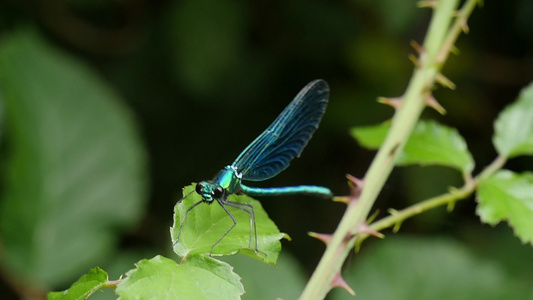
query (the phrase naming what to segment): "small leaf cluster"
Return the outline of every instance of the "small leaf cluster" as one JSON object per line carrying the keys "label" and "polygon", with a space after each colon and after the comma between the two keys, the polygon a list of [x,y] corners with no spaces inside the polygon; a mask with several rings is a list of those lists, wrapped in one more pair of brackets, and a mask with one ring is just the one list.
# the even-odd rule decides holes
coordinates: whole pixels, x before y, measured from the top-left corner
{"label": "small leaf cluster", "polygon": [[[281,239],[288,236],[280,232],[274,222],[270,220],[259,202],[245,195],[230,195],[228,201],[246,203],[253,205],[257,227],[257,236],[255,236],[251,216],[247,213],[233,207],[227,207],[236,222],[234,228],[232,219],[218,203],[203,203],[201,196],[194,192],[196,185],[189,185],[183,189],[184,198],[175,205],[174,224],[170,231],[175,253],[181,258],[179,263],[172,259],[158,255],[151,259],[143,259],[136,264],[136,268],[127,272],[124,278],[112,284],[108,281],[106,272],[97,268],[84,275],[67,290],[50,294],[49,299],[84,299],[104,287],[115,287],[115,293],[122,298],[127,299],[163,298],[168,299],[238,299],[245,292],[240,277],[233,271],[233,267],[214,257],[242,253],[267,264],[275,264],[281,250]],[[201,204],[194,208],[195,203]]]}
{"label": "small leaf cluster", "polygon": [[[453,128],[428,120],[419,121],[407,142],[403,151],[399,153],[397,164],[402,165],[418,164],[423,165],[437,165],[450,167],[459,170],[465,179],[465,183],[477,191],[478,206],[476,211],[482,222],[495,225],[502,221],[507,221],[522,242],[533,244],[533,172],[516,173],[506,169],[501,169],[507,160],[515,157],[533,154],[533,83],[522,90],[517,100],[502,111],[494,124],[495,131],[493,138],[493,143],[498,155],[493,164],[484,168],[477,177],[473,175],[474,165],[474,160],[462,136]],[[362,145],[370,149],[377,149],[383,141],[390,127],[390,123],[383,123],[377,125],[353,128],[351,132],[354,138]],[[448,204],[452,204],[460,198],[450,197]],[[392,214],[399,215],[396,211]]]}

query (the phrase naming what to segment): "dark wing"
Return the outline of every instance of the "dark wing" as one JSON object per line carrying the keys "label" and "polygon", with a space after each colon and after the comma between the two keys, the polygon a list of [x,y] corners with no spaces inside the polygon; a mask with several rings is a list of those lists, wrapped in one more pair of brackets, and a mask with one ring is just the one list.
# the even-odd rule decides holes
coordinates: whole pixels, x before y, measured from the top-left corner
{"label": "dark wing", "polygon": [[242,180],[259,181],[265,180],[275,176],[288,167],[290,162],[294,157],[298,157],[306,145],[317,128],[327,105],[329,94],[329,88],[326,82],[322,80],[315,80],[306,85],[270,126],[249,145],[237,158],[233,164],[242,175]]}

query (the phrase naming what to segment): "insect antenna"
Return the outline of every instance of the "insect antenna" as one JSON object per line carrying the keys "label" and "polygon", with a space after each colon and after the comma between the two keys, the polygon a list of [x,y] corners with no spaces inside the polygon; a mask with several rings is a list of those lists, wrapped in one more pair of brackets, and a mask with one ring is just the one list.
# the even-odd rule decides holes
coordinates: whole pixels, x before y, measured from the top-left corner
{"label": "insect antenna", "polygon": [[194,192],[195,192],[194,190],[190,192],[177,201],[177,203],[180,203],[182,201]]}

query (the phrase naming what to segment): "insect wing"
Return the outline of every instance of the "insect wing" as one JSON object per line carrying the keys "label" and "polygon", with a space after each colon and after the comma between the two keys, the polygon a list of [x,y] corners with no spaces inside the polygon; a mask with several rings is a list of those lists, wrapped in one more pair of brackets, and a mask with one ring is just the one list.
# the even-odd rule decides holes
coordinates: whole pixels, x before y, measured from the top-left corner
{"label": "insect wing", "polygon": [[270,126],[249,145],[237,158],[233,164],[242,175],[242,180],[259,181],[265,180],[275,176],[288,167],[292,159],[299,156],[316,130],[325,111],[329,95],[329,88],[326,82],[322,80],[315,80],[306,85]]}

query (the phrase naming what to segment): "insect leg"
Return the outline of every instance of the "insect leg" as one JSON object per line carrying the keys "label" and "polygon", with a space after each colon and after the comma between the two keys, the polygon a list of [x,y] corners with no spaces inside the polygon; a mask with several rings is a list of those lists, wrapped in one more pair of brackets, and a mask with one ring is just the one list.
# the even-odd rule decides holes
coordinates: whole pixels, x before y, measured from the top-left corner
{"label": "insect leg", "polygon": [[[255,249],[253,249],[257,252],[261,252],[258,250],[257,241],[257,233],[255,217],[255,213],[253,205],[247,203],[233,202],[225,201],[224,205],[225,204],[235,208],[240,209],[246,212],[250,215],[250,231],[249,248],[251,248],[252,235],[252,231],[255,238],[254,240],[255,242]],[[245,206],[249,208],[242,207]]]}
{"label": "insect leg", "polygon": [[237,222],[235,218],[225,206],[226,204],[232,206],[228,201],[222,199],[218,199],[217,203],[223,208],[225,212],[229,215],[233,222],[233,224],[217,241],[212,245],[211,249],[210,256],[212,256],[213,250],[216,245],[236,226]]}
{"label": "insect leg", "polygon": [[188,208],[183,217],[183,219],[180,225],[179,232],[178,230],[178,235],[176,239],[173,244],[173,247],[177,244],[180,238],[180,237],[182,230],[184,224],[186,219],[189,212],[201,203],[204,201],[202,200],[201,200],[197,202],[190,207]]}

